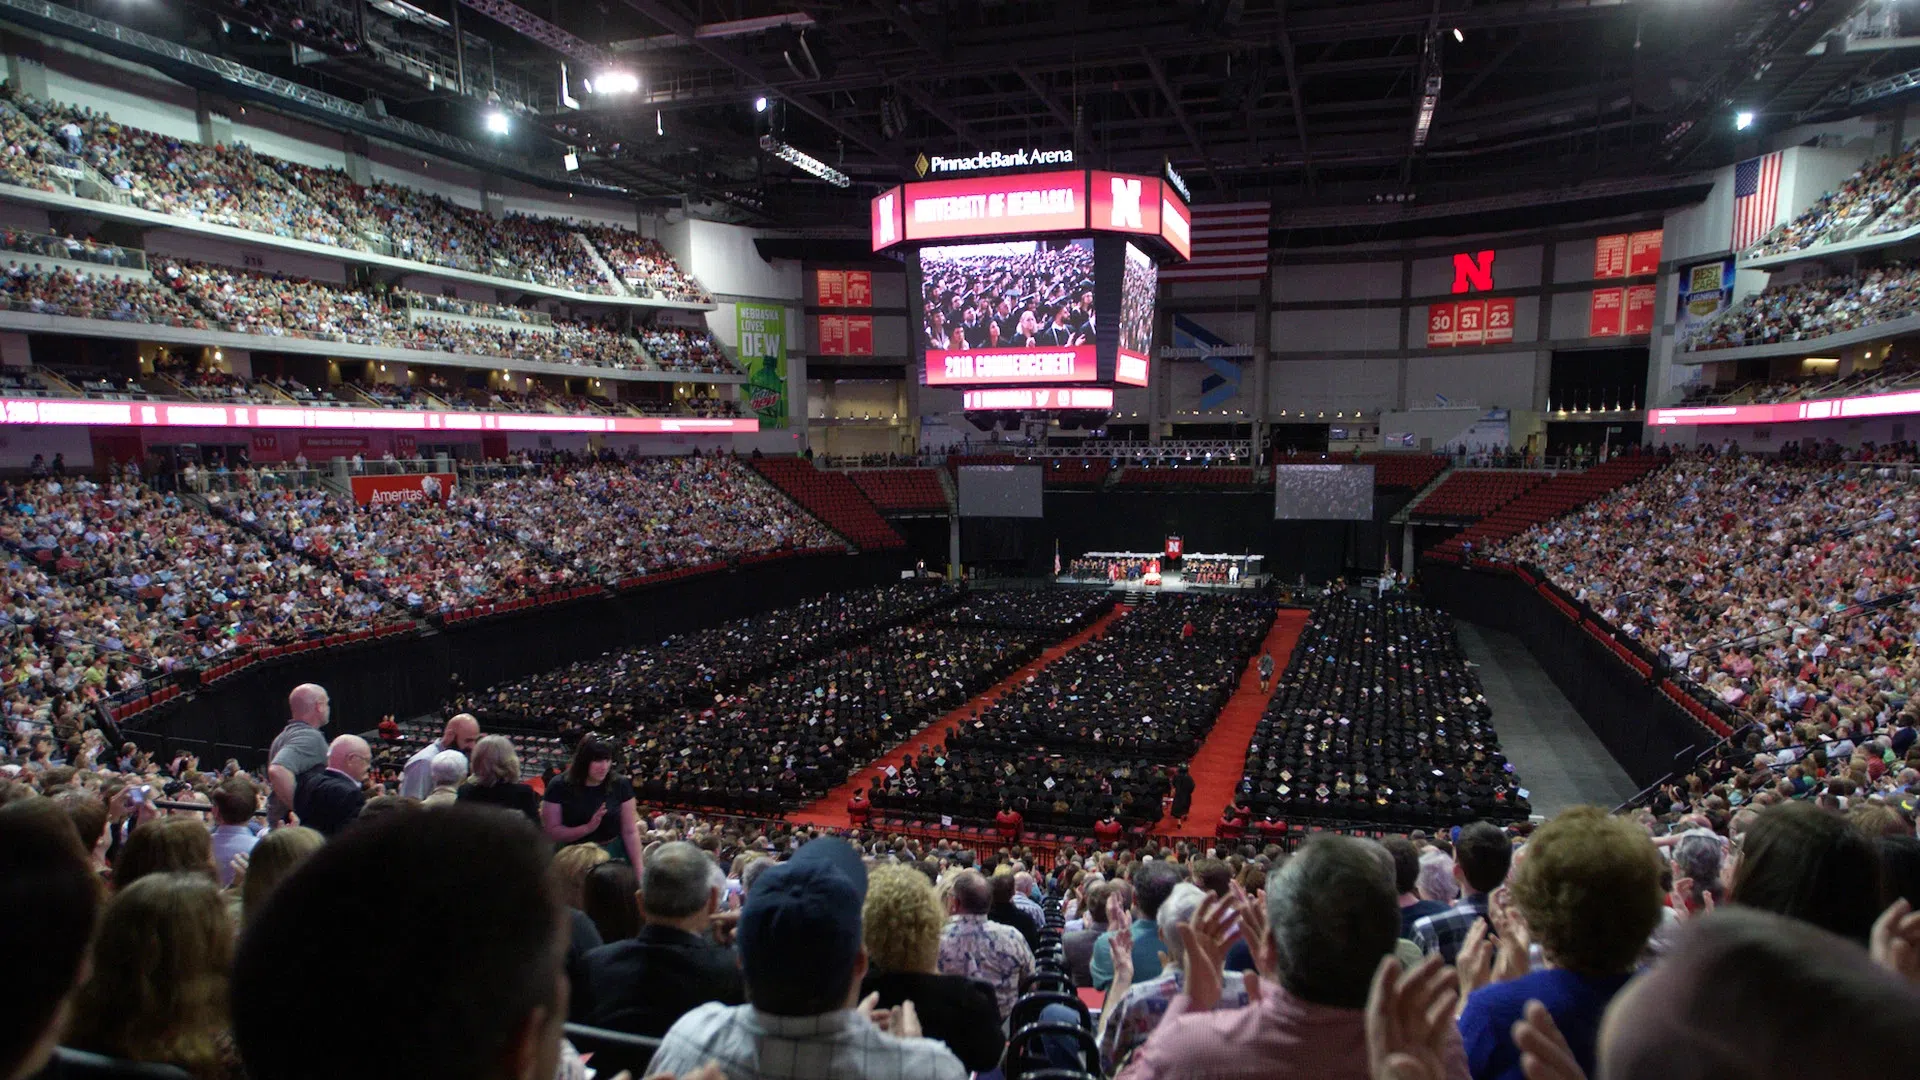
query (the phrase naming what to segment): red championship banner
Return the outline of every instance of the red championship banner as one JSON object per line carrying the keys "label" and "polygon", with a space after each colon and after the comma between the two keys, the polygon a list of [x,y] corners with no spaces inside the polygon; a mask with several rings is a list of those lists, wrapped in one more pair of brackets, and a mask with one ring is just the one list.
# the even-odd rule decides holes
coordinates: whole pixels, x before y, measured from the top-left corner
{"label": "red championship banner", "polygon": [[874,318],[870,315],[851,315],[845,317],[846,325],[846,355],[855,356],[872,356],[874,352],[873,336]]}
{"label": "red championship banner", "polygon": [[1596,238],[1593,278],[1603,279],[1625,276],[1627,272],[1629,236],[1623,234],[1603,236]]}
{"label": "red championship banner", "polygon": [[822,269],[816,271],[816,289],[819,307],[846,307],[846,272],[842,270],[830,270]]}
{"label": "red championship banner", "polygon": [[1121,384],[1143,387],[1149,384],[1149,358],[1143,354],[1120,348],[1116,353],[1116,367],[1114,381]]}
{"label": "red championship banner", "polygon": [[847,270],[845,274],[845,305],[851,308],[866,308],[872,306],[872,272],[864,270]]}
{"label": "red championship banner", "polygon": [[1657,286],[1650,284],[1627,287],[1624,302],[1624,333],[1628,335],[1644,335],[1653,333]]}
{"label": "red championship banner", "polygon": [[818,339],[818,352],[823,355],[847,355],[846,330],[846,315],[822,315],[817,317]]}
{"label": "red championship banner", "polygon": [[[1084,231],[1089,227],[1086,197],[1087,173],[1071,171],[991,176],[910,184],[903,189],[905,240],[916,241],[1063,231]],[[874,248],[882,246],[877,223]]]}
{"label": "red championship banner", "polygon": [[1461,301],[1454,304],[1455,333],[1454,342],[1457,346],[1482,344],[1485,342],[1487,301]]}
{"label": "red championship banner", "polygon": [[456,476],[450,472],[391,476],[354,476],[350,478],[352,493],[356,503],[363,505],[388,505],[408,503],[444,502],[454,491]]}
{"label": "red championship banner", "polygon": [[1657,273],[1661,262],[1663,242],[1663,229],[1632,233],[1628,239],[1626,263],[1628,276],[1643,276]]}
{"label": "red championship banner", "polygon": [[1187,204],[1175,195],[1171,184],[1163,184],[1160,209],[1161,235],[1165,242],[1184,259],[1192,258],[1191,221],[1191,212]]}
{"label": "red championship banner", "polygon": [[1590,296],[1589,337],[1602,337],[1617,336],[1622,333],[1622,310],[1625,292],[1621,288],[1595,289]]}
{"label": "red championship banner", "polygon": [[1092,175],[1092,227],[1096,229],[1153,235],[1161,233],[1161,181],[1155,178],[1094,171]]}
{"label": "red championship banner", "polygon": [[1428,348],[1449,347],[1455,344],[1456,335],[1455,328],[1455,303],[1441,303],[1428,306],[1426,344]]}
{"label": "red championship banner", "polygon": [[1009,383],[1061,383],[1098,381],[1097,348],[1090,345],[1029,349],[987,349],[958,351],[928,350],[926,364],[926,384],[931,386]]}
{"label": "red championship banner", "polygon": [[1508,343],[1514,340],[1515,299],[1510,297],[1487,300],[1485,343],[1490,344]]}

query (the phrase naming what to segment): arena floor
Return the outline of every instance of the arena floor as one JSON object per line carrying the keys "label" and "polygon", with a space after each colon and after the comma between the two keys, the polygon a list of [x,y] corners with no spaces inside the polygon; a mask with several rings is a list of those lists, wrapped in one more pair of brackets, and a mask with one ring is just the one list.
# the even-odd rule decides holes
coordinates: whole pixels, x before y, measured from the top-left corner
{"label": "arena floor", "polygon": [[1479,666],[1477,671],[1493,712],[1492,720],[1505,752],[1528,791],[1535,814],[1550,817],[1571,806],[1594,803],[1610,810],[1637,794],[1637,788],[1527,650],[1519,637],[1456,620],[1457,631],[1464,651]]}

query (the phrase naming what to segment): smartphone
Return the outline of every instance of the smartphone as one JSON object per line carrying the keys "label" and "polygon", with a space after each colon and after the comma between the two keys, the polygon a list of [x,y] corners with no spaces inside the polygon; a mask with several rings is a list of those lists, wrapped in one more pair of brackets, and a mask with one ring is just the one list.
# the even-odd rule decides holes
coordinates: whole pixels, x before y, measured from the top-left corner
{"label": "smartphone", "polygon": [[142,785],[130,789],[128,800],[131,805],[145,805],[150,794],[150,786]]}

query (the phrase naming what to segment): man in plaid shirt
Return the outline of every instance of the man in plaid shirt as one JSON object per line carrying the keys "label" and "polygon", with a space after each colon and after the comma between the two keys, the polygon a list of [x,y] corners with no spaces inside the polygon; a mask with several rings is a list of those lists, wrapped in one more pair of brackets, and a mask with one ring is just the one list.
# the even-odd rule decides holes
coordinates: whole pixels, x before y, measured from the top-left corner
{"label": "man in plaid shirt", "polygon": [[1512,848],[1508,837],[1500,827],[1484,822],[1476,822],[1461,829],[1454,843],[1454,876],[1461,886],[1462,895],[1449,910],[1422,918],[1413,924],[1412,939],[1427,955],[1438,953],[1446,964],[1454,964],[1461,947],[1474,924],[1487,917],[1490,894],[1505,882],[1512,860]]}

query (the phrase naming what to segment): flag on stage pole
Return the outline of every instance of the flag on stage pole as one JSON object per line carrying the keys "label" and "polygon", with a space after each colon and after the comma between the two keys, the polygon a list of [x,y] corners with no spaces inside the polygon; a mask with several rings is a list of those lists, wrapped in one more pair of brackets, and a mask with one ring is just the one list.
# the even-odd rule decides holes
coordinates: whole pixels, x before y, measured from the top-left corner
{"label": "flag on stage pole", "polygon": [[1056,577],[1060,575],[1062,571],[1061,557],[1059,546],[1059,542],[1056,538],[1053,562],[1053,572]]}

